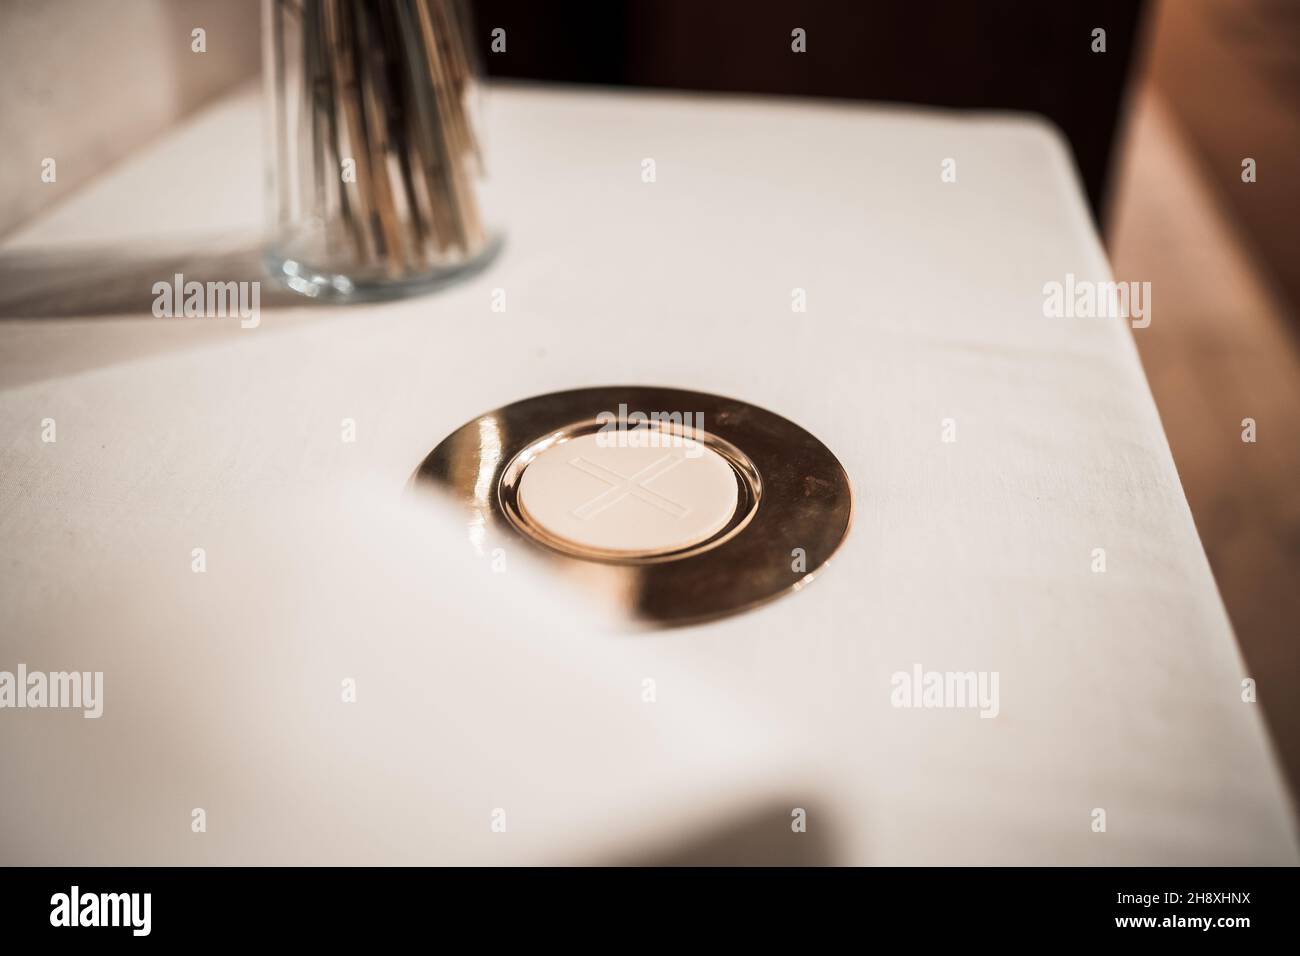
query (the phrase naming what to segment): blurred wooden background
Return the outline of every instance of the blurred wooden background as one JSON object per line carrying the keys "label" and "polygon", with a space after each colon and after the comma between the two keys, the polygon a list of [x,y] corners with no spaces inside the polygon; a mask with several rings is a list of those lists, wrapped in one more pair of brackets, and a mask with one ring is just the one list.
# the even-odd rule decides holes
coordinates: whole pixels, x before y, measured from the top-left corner
{"label": "blurred wooden background", "polygon": [[[1197,525],[1294,793],[1300,792],[1300,348],[1296,324],[1300,279],[1300,4],[1285,0],[1165,0],[1152,12],[1145,54],[1137,66],[1129,114],[1119,149],[1107,242],[1118,278],[1151,280],[1155,314],[1151,325],[1134,333]],[[1260,177],[1253,185],[1241,181],[1241,160],[1256,158]],[[1257,443],[1241,442],[1242,418],[1257,420]]]}

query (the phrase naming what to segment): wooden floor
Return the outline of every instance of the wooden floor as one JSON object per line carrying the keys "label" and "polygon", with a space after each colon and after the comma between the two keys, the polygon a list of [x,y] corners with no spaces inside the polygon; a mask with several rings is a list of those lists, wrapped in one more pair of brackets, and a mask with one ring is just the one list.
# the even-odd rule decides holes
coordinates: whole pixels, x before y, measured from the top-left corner
{"label": "wooden floor", "polygon": [[[1107,241],[1117,279],[1152,282],[1152,324],[1134,333],[1189,502],[1251,675],[1257,681],[1259,702],[1295,795],[1300,789],[1300,351],[1288,307],[1266,277],[1243,232],[1219,204],[1195,153],[1160,94],[1148,86],[1136,97],[1127,143],[1121,155]],[[1256,421],[1257,443],[1242,442],[1242,419]]]}

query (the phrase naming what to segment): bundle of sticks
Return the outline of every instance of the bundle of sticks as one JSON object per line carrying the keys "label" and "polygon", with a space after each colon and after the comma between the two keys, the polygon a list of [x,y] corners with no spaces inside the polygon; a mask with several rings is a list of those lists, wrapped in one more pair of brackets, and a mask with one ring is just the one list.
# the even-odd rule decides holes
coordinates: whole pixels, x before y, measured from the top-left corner
{"label": "bundle of sticks", "polygon": [[[276,69],[302,70],[297,130],[280,130],[278,135],[296,138],[296,150],[279,149],[280,176],[292,175],[299,186],[298,199],[324,221],[328,257],[349,257],[395,278],[472,256],[485,242],[473,183],[482,171],[481,155],[466,107],[474,72],[470,59],[468,12],[459,0],[272,0],[278,23],[272,24]],[[286,61],[285,37],[297,31],[301,63]],[[298,85],[277,77],[279,91]],[[294,215],[282,207],[282,220]]]}

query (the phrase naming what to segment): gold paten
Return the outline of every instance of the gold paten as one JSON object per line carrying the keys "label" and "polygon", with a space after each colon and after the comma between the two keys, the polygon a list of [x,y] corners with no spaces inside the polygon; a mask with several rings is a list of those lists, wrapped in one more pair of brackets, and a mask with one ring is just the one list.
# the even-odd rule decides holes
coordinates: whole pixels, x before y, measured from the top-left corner
{"label": "gold paten", "polygon": [[[614,601],[634,621],[659,626],[682,625],[737,612],[806,586],[827,562],[848,532],[853,501],[848,477],[836,457],[819,440],[787,419],[743,402],[708,394],[654,386],[588,388],[537,396],[494,410],[455,430],[430,453],[414,476],[415,483],[449,493],[469,510],[468,541],[481,555],[522,539],[553,564]],[[552,445],[599,429],[602,418],[621,408],[645,411],[701,413],[702,431],[689,433],[728,461],[738,481],[738,506],[730,522],[707,540],[668,554],[614,555],[577,549],[532,523],[515,498],[520,476],[534,456]]]}

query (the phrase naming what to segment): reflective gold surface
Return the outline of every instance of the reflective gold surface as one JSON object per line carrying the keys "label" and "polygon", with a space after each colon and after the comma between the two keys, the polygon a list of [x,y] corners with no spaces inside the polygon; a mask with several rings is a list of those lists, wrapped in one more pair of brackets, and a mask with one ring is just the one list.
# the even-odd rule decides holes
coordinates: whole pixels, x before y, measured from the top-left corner
{"label": "reflective gold surface", "polygon": [[[807,585],[825,564],[849,531],[852,500],[848,478],[835,456],[811,434],[782,417],[740,401],[701,393],[652,386],[588,388],[533,397],[490,412],[459,428],[436,447],[419,467],[413,481],[449,493],[467,508],[467,542],[481,554],[522,541],[597,592],[602,600],[613,598],[633,621],[661,626],[690,623],[740,611]],[[731,521],[708,540],[669,554],[616,555],[576,551],[529,520],[517,504],[518,479],[532,458],[544,448],[594,430],[620,407],[642,412],[698,413],[703,431],[689,433],[726,458],[737,476],[739,504]]]}

